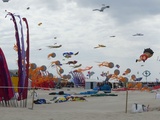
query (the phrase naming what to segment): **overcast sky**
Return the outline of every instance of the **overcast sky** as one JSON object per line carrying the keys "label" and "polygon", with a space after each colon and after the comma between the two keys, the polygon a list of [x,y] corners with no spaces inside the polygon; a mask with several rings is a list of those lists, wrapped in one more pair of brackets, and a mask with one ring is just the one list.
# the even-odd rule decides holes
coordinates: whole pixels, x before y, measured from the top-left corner
{"label": "overcast sky", "polygon": [[[11,17],[9,16],[5,18],[6,14],[5,10],[27,18],[29,24],[30,34],[30,62],[35,63],[39,66],[44,65],[48,66],[47,70],[55,75],[57,75],[54,67],[50,68],[48,67],[52,61],[59,60],[63,63],[73,60],[77,60],[78,64],[82,64],[81,68],[85,68],[87,66],[92,66],[94,67],[90,70],[96,72],[92,77],[93,79],[100,78],[100,73],[110,71],[111,74],[116,68],[99,67],[97,62],[101,62],[105,61],[120,65],[120,75],[128,68],[132,69],[130,75],[134,74],[138,77],[143,77],[143,81],[146,81],[142,74],[145,70],[149,70],[151,74],[147,81],[155,81],[155,78],[160,78],[160,61],[156,59],[160,56],[160,46],[159,48],[160,40],[160,1],[158,0],[11,0],[8,2],[4,2],[1,0],[0,3],[0,46],[5,54],[9,69],[17,69],[16,59],[17,61],[17,53],[13,50],[13,46],[16,42],[13,23],[10,19]],[[151,48],[154,52],[153,57],[149,58],[145,63],[141,62],[137,63],[135,61],[143,52],[144,48]],[[75,53],[79,51],[78,55],[68,59],[63,60],[63,52],[71,52]],[[64,70],[64,74],[68,74],[73,69],[68,65],[61,65]],[[93,11],[93,9],[100,9],[104,5],[111,6],[102,12],[97,11]],[[53,52],[56,52],[56,57],[49,60],[47,59],[47,55]],[[53,48],[51,49],[46,46],[53,45],[56,43],[63,46],[60,48]],[[106,47],[94,49],[98,44],[106,45]],[[132,36],[137,33],[142,33],[144,36]],[[41,21],[42,25],[38,26]],[[24,25],[24,33],[26,32]],[[83,73],[86,75],[87,71]],[[55,40],[54,37],[58,37]],[[30,9],[26,8],[30,7]],[[109,37],[114,36],[116,37]]]}

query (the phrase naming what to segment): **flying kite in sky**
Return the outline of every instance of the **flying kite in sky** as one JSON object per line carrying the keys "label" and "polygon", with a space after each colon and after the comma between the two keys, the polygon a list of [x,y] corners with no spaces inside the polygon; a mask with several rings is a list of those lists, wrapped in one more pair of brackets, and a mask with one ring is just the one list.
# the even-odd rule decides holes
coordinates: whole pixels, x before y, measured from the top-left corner
{"label": "flying kite in sky", "polygon": [[71,56],[75,53],[71,52],[64,52],[63,55],[65,58],[71,58]]}
{"label": "flying kite in sky", "polygon": [[29,8],[31,7],[27,7],[27,10],[31,9]]}
{"label": "flying kite in sky", "polygon": [[4,2],[8,2],[10,0],[1,0]]}
{"label": "flying kite in sky", "polygon": [[114,67],[114,63],[105,61],[103,62],[102,62],[99,64],[98,65],[99,67],[103,66],[107,67],[112,68]]}
{"label": "flying kite in sky", "polygon": [[102,12],[105,10],[103,9],[110,8],[110,6],[104,6],[102,7],[100,8],[102,9],[93,9],[93,11],[97,11]]}
{"label": "flying kite in sky", "polygon": [[75,60],[73,61],[69,61],[66,63],[64,64],[70,64],[68,65],[72,64],[76,64],[78,62]]}
{"label": "flying kite in sky", "polygon": [[75,53],[71,52],[64,52],[63,55],[65,58],[71,58],[73,54],[74,55],[78,55],[80,53],[78,52]]}
{"label": "flying kite in sky", "polygon": [[74,72],[83,72],[87,70],[89,70],[93,68],[93,66],[88,66],[82,69],[83,68],[80,68],[73,71]]}
{"label": "flying kite in sky", "polygon": [[74,53],[74,55],[78,55],[79,54],[79,50],[78,52]]}
{"label": "flying kite in sky", "polygon": [[97,44],[99,45],[93,48],[97,48],[106,47],[105,45],[99,44]]}
{"label": "flying kite in sky", "polygon": [[59,48],[63,46],[61,45],[51,45],[53,46],[48,46],[46,47],[53,48]]}
{"label": "flying kite in sky", "polygon": [[56,57],[56,55],[53,51],[53,53],[48,54],[47,58],[50,59],[52,56],[52,58]]}
{"label": "flying kite in sky", "polygon": [[116,64],[115,66],[116,68],[120,68],[120,65]]}
{"label": "flying kite in sky", "polygon": [[129,69],[128,67],[123,74],[124,75],[128,75],[131,71],[130,67]]}
{"label": "flying kite in sky", "polygon": [[41,21],[39,24],[38,22],[38,26],[41,26],[42,25]]}
{"label": "flying kite in sky", "polygon": [[95,74],[96,73],[92,71],[88,71],[88,75],[87,73],[88,78],[89,78]]}
{"label": "flying kite in sky", "polygon": [[57,66],[61,66],[62,65],[60,61],[58,60],[54,61],[52,61],[50,65],[52,67],[56,65]]}
{"label": "flying kite in sky", "polygon": [[37,49],[40,50],[42,50],[42,48]]}
{"label": "flying kite in sky", "polygon": [[142,55],[141,55],[139,59],[136,59],[136,62],[140,62],[141,61],[145,62],[148,58],[152,57],[154,53],[152,49],[148,48],[144,49],[144,51]]}
{"label": "flying kite in sky", "polygon": [[113,35],[111,36],[109,37],[117,37]]}
{"label": "flying kite in sky", "polygon": [[70,67],[77,68],[82,66],[82,64],[81,64],[72,66]]}
{"label": "flying kite in sky", "polygon": [[143,34],[139,33],[135,34],[132,36],[143,36]]}

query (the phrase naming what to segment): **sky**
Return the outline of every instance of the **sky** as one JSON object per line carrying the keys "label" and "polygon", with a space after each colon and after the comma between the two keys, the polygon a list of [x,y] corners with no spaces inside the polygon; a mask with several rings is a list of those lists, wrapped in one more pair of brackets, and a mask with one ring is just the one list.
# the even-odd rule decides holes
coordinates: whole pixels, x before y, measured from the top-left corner
{"label": "sky", "polygon": [[[82,64],[81,68],[85,68],[87,66],[94,66],[90,71],[94,71],[96,73],[90,78],[95,79],[99,78],[104,79],[100,74],[108,71],[112,74],[116,68],[100,67],[97,65],[101,62],[105,61],[120,65],[120,76],[127,68],[131,68],[131,73],[127,76],[130,77],[133,73],[137,77],[143,77],[143,81],[155,81],[156,78],[160,79],[160,56],[160,46],[159,48],[160,40],[160,22],[160,1],[158,0],[11,0],[8,2],[4,2],[1,0],[0,3],[0,45],[5,55],[9,69],[17,69],[18,67],[16,62],[18,55],[13,49],[14,44],[16,43],[14,25],[10,16],[4,17],[7,15],[7,11],[28,19],[30,35],[30,62],[40,66],[45,65],[48,71],[57,77],[55,67],[49,67],[51,62],[57,60],[61,61],[61,63],[66,63],[69,61],[74,60],[78,61],[78,64]],[[151,48],[154,52],[153,56],[145,62],[135,62],[146,48]],[[64,52],[72,52],[74,53],[79,52],[79,54],[70,58],[66,59],[63,55]],[[74,70],[70,65],[63,64],[64,74],[68,74],[69,72]],[[111,6],[102,12],[97,11],[93,11],[93,9],[100,9],[104,5]],[[146,70],[150,70],[151,74],[147,79],[141,74]],[[47,57],[52,52],[56,53],[56,57],[49,60]],[[59,48],[48,48],[47,46],[56,44],[63,46]],[[94,49],[98,44],[102,44],[107,47]],[[138,33],[142,33],[144,36],[132,36]],[[86,76],[88,71],[84,71],[84,75]],[[26,32],[25,25],[24,28],[24,33]],[[39,26],[37,23],[43,23]]]}

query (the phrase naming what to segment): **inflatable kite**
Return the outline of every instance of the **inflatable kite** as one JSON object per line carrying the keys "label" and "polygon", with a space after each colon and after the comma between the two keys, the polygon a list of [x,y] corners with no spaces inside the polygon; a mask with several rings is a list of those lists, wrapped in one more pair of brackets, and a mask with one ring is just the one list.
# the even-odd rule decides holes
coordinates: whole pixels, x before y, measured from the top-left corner
{"label": "inflatable kite", "polygon": [[38,26],[41,26],[42,25],[41,21],[39,24],[38,22]]}
{"label": "inflatable kite", "polygon": [[78,52],[75,53],[71,52],[64,52],[63,55],[65,58],[71,58],[73,54],[74,55],[78,55],[80,53]]}
{"label": "inflatable kite", "polygon": [[74,72],[83,72],[87,70],[89,70],[93,68],[93,66],[88,66],[82,69],[80,68],[73,71]]}
{"label": "inflatable kite", "polygon": [[97,65],[100,67],[103,66],[107,67],[112,68],[114,67],[114,63],[110,62],[107,62],[105,61]]}
{"label": "inflatable kite", "polygon": [[71,58],[71,56],[75,53],[71,52],[64,52],[63,55],[65,58]]}
{"label": "inflatable kite", "polygon": [[73,61],[69,61],[66,63],[64,64],[70,64],[68,65],[72,64],[76,64],[78,62],[75,60]]}
{"label": "inflatable kite", "polygon": [[99,45],[93,48],[97,48],[106,47],[105,45],[99,44],[97,44]]}
{"label": "inflatable kite", "polygon": [[1,0],[4,2],[8,2],[10,0]]}
{"label": "inflatable kite", "polygon": [[139,59],[136,59],[136,62],[140,62],[141,61],[145,62],[148,58],[152,57],[154,53],[152,49],[148,48],[146,49],[144,49],[144,51],[142,55],[141,55]]}
{"label": "inflatable kite", "polygon": [[50,59],[52,56],[52,58],[56,57],[56,55],[53,51],[53,53],[48,54],[47,58]]}
{"label": "inflatable kite", "polygon": [[56,65],[61,66],[62,65],[59,60],[55,60],[57,61],[52,61],[50,65],[52,67]]}
{"label": "inflatable kite", "polygon": [[55,45],[51,46],[47,46],[50,48],[59,48],[63,46],[61,45]]}
{"label": "inflatable kite", "polygon": [[78,52],[77,52],[73,55],[78,55],[80,53]]}
{"label": "inflatable kite", "polygon": [[95,74],[96,73],[92,71],[88,71],[88,75],[87,73],[88,78],[89,78]]}
{"label": "inflatable kite", "polygon": [[128,67],[123,74],[124,75],[128,75],[131,71],[130,67],[129,69]]}
{"label": "inflatable kite", "polygon": [[77,68],[82,66],[82,64],[81,64],[73,66],[70,67]]}

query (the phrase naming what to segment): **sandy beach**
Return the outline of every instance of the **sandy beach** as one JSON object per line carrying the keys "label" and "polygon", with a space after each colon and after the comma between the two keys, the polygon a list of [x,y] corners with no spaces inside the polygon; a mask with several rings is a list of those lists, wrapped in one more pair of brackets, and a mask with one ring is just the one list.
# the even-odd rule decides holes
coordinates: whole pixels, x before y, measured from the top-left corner
{"label": "sandy beach", "polygon": [[[113,96],[89,97],[85,97],[87,101],[74,101],[58,103],[46,104],[34,104],[33,109],[29,109],[32,108],[32,99],[31,92],[33,91],[29,91],[28,93],[27,108],[23,108],[17,107],[18,108],[10,107],[0,107],[0,120],[117,120],[115,119],[122,120],[158,120],[159,118],[160,112],[156,108],[160,107],[160,99],[155,99],[155,92],[129,91],[128,94],[128,102],[127,113],[125,112],[126,100],[126,91],[114,91],[110,92],[119,96]],[[36,90],[39,99],[45,99],[48,101],[52,99],[55,95],[49,95],[49,93],[54,92],[64,91],[65,93],[69,93],[69,94],[82,92],[86,91],[88,91],[82,88],[62,88],[64,89],[50,90]],[[138,113],[134,113],[131,111],[131,107],[133,103],[137,103],[147,105],[149,104],[149,111],[147,112]]]}

